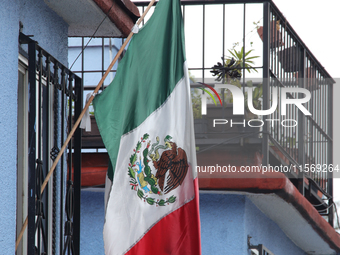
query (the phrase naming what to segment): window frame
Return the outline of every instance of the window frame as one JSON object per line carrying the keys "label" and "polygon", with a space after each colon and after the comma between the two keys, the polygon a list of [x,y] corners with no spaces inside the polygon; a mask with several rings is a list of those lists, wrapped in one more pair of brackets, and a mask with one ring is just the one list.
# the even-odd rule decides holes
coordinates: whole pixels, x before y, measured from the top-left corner
{"label": "window frame", "polygon": [[[28,60],[26,57],[19,53],[18,62],[18,91],[17,128],[17,201],[16,223],[17,238],[19,234],[26,218],[28,214],[28,145]],[[25,230],[22,240],[19,245],[16,254],[27,254],[27,230]],[[20,75],[23,77],[20,80]]]}

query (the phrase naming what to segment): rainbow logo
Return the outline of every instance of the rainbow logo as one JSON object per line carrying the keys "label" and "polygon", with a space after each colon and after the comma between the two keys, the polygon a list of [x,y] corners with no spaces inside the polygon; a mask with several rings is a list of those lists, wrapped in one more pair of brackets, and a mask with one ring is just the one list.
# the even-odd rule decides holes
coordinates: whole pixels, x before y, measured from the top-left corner
{"label": "rainbow logo", "polygon": [[[209,85],[204,83],[198,82],[198,83],[203,85],[208,88],[212,91],[214,92],[214,93],[217,97],[218,98],[221,105],[222,107],[222,102],[220,97],[216,91],[213,87]],[[217,104],[217,103],[212,93],[207,90],[208,89],[202,88],[198,88],[206,92],[213,100],[215,104],[216,106]]]}

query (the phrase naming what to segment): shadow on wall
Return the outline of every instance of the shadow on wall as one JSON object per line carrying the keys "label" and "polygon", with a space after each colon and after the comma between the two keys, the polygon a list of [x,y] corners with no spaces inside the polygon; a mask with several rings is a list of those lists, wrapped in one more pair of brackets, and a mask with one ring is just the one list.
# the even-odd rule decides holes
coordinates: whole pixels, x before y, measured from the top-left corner
{"label": "shadow on wall", "polygon": [[80,254],[88,254],[99,255],[104,254],[103,230],[104,220],[104,188],[91,188],[87,189],[82,189],[81,194],[81,220],[80,249]]}

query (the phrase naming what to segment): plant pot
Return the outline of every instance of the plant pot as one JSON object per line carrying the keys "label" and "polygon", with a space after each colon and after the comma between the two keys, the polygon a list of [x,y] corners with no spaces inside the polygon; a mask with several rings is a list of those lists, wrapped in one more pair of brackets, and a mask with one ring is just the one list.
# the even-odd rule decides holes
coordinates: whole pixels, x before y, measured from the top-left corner
{"label": "plant pot", "polygon": [[[284,45],[279,27],[280,26],[279,21],[272,21],[270,25],[271,29],[271,33],[270,46],[271,48],[275,48]],[[263,26],[260,26],[257,30],[257,32],[263,42]]]}
{"label": "plant pot", "polygon": [[278,52],[278,59],[281,64],[281,65],[285,72],[295,72],[299,70],[299,60],[298,62],[299,54],[299,49],[295,46],[291,46],[293,47],[290,47]]}
{"label": "plant pot", "polygon": [[[316,68],[314,67],[309,67],[305,69],[305,73],[306,83],[305,82],[306,89],[310,90],[308,91],[313,91],[319,89],[318,79],[316,77]],[[294,75],[296,79],[298,85],[299,80],[298,82],[299,76],[299,72],[294,73]]]}

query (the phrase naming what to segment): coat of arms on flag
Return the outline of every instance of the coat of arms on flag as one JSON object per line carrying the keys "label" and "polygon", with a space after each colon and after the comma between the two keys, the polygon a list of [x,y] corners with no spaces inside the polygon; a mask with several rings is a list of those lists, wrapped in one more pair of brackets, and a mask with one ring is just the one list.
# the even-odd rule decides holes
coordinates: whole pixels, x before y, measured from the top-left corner
{"label": "coat of arms on flag", "polygon": [[[182,148],[178,147],[176,143],[171,141],[172,137],[168,134],[164,139],[164,145],[160,144],[160,140],[158,136],[156,138],[156,142],[151,145],[151,140],[148,140],[149,134],[145,133],[137,143],[129,162],[128,173],[131,179],[130,180],[131,189],[137,191],[137,196],[142,200],[150,205],[165,206],[176,201],[176,197],[173,195],[164,199],[163,194],[167,194],[182,184],[187,174],[189,166],[187,160],[186,152]],[[146,148],[143,148],[143,143],[147,142]],[[160,156],[159,150],[163,151]],[[152,196],[153,194],[157,196]]]}
{"label": "coat of arms on flag", "polygon": [[110,166],[107,177],[105,200],[105,220],[103,234],[106,255],[137,254],[156,254],[197,255],[201,254],[200,241],[200,228],[198,204],[198,185],[196,169],[196,151],[193,124],[193,116],[190,95],[189,77],[186,63],[182,14],[179,0],[159,0],[153,14],[146,24],[134,35],[126,52],[118,67],[114,80],[104,91],[96,96],[93,101],[97,124],[110,159]]}

